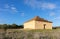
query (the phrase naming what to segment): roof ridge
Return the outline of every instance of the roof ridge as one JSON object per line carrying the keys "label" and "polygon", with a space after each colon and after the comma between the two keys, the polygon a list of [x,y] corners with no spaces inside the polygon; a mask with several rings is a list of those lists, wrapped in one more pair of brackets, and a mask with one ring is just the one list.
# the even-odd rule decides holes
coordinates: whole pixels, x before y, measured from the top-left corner
{"label": "roof ridge", "polygon": [[[52,23],[53,22],[43,19],[45,18],[41,18],[38,16],[36,16],[30,20],[29,21],[33,20],[38,21],[40,21]],[[27,20],[27,22],[28,22],[28,21]]]}

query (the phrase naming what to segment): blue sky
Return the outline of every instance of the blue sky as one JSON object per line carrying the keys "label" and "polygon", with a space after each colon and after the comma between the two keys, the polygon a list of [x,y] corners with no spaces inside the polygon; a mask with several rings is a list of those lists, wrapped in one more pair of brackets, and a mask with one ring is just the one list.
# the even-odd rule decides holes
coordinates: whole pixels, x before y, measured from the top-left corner
{"label": "blue sky", "polygon": [[14,23],[19,25],[24,23],[26,21],[36,16],[40,16],[40,17],[53,22],[53,26],[60,26],[60,0],[0,0],[0,24],[13,24]]}

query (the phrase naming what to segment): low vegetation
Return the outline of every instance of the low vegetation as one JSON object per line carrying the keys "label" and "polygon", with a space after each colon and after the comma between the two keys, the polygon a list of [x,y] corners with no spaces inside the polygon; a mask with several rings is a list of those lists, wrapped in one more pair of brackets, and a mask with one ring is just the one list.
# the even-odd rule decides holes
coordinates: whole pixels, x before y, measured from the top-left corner
{"label": "low vegetation", "polygon": [[[9,39],[9,38],[12,39],[60,39],[60,30],[58,29],[54,29],[52,30],[16,30],[12,31],[11,29],[11,31],[6,33],[6,38]],[[7,34],[8,34],[8,35],[7,36]]]}
{"label": "low vegetation", "polygon": [[12,29],[23,28],[23,25],[11,24],[13,25],[5,24],[0,24],[0,29]]}
{"label": "low vegetation", "polygon": [[[23,28],[23,25],[19,25],[13,24],[11,25],[5,24],[1,25],[0,26],[0,39],[60,39],[60,28],[58,27],[53,27],[53,29],[51,30],[43,30],[37,29],[33,30],[35,29],[31,30],[26,29],[28,30],[21,29]],[[18,30],[16,30],[17,28]],[[19,29],[20,29],[21,30],[19,30]]]}

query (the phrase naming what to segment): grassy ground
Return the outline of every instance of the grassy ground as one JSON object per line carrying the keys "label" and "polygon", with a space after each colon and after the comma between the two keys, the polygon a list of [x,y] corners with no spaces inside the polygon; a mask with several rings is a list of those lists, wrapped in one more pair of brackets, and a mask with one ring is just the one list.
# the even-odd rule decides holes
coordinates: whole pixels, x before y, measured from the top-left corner
{"label": "grassy ground", "polygon": [[28,30],[20,29],[22,30],[7,30],[10,31],[6,33],[6,35],[8,38],[9,39],[10,37],[14,39],[16,38],[17,39],[60,39],[60,29],[58,29],[46,30],[37,29],[33,30],[35,29],[30,30],[26,29]]}
{"label": "grassy ground", "polygon": [[[21,30],[19,31],[17,30],[17,31],[16,30],[14,32],[18,32],[19,34],[16,34],[20,36],[21,36],[20,39],[24,38],[23,39],[60,39],[60,29],[52,29],[52,30],[49,30],[49,29],[48,30],[35,29],[35,30],[33,29],[32,30]],[[19,34],[20,34],[20,35]]]}

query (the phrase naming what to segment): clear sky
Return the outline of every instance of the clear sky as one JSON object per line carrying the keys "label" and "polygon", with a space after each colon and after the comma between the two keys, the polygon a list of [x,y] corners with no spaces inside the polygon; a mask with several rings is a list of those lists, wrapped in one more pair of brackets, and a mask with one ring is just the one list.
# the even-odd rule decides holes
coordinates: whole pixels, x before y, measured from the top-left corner
{"label": "clear sky", "polygon": [[24,23],[26,21],[36,16],[40,16],[40,17],[53,22],[53,26],[60,26],[60,0],[0,0],[0,24],[11,24],[16,23],[14,24],[19,24],[19,25]]}

